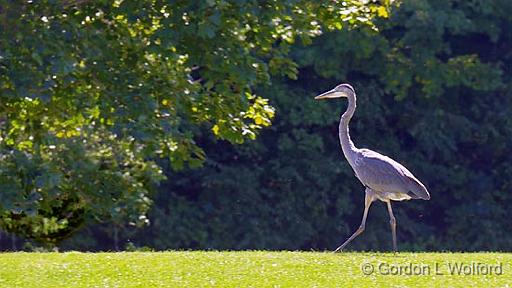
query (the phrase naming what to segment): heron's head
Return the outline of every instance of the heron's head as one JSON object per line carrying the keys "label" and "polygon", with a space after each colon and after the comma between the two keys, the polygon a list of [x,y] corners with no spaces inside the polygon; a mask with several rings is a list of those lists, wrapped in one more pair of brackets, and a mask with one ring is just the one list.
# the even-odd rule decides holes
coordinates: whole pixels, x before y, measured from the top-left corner
{"label": "heron's head", "polygon": [[340,84],[333,89],[323,93],[315,97],[315,99],[324,99],[335,98],[348,97],[348,95],[352,93],[353,94],[355,93],[354,88],[349,84]]}

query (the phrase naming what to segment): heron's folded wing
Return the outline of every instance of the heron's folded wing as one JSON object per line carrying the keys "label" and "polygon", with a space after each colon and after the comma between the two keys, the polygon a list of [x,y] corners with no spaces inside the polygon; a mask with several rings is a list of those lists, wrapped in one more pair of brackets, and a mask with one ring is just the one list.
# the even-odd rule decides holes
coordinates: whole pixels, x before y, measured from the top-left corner
{"label": "heron's folded wing", "polygon": [[419,198],[425,199],[429,199],[430,197],[424,185],[408,170],[401,164],[386,156],[373,151],[368,151],[363,153],[356,170],[357,177],[367,186],[378,191],[400,193],[408,194],[412,193]]}

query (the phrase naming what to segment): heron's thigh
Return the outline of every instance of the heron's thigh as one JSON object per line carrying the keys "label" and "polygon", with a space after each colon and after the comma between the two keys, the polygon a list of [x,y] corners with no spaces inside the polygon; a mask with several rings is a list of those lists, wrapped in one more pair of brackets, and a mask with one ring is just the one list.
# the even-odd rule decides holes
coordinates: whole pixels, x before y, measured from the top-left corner
{"label": "heron's thigh", "polygon": [[376,199],[378,199],[378,197],[377,193],[373,189],[367,188],[366,187],[365,194],[365,202],[370,203],[374,201]]}

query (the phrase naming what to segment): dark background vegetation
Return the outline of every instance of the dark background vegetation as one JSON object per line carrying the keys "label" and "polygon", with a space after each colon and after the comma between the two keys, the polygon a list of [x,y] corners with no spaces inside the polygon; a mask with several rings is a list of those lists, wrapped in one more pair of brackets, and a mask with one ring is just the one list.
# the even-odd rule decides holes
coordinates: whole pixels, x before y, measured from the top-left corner
{"label": "dark background vegetation", "polygon": [[[298,80],[275,76],[271,84],[256,87],[257,94],[268,98],[276,110],[272,125],[262,131],[255,140],[237,146],[213,137],[207,127],[197,130],[195,140],[204,149],[206,157],[203,167],[174,171],[167,160],[158,160],[168,178],[158,186],[149,215],[150,225],[140,228],[120,223],[90,224],[60,244],[61,249],[96,250],[113,250],[142,247],[157,249],[265,249],[318,250],[333,249],[359,226],[363,208],[364,190],[342,155],[337,136],[339,116],[346,107],[345,100],[314,102],[313,96],[343,82],[352,83],[358,96],[358,108],[351,124],[351,135],[357,147],[372,149],[392,157],[406,166],[427,186],[432,197],[430,201],[407,201],[393,204],[398,226],[399,250],[465,250],[512,251],[510,210],[512,205],[512,2],[507,0],[481,1],[405,1],[393,8],[388,19],[376,19],[377,31],[364,27],[327,32],[316,38],[307,46],[297,43],[291,46],[290,56],[298,65]],[[391,248],[391,236],[385,204],[375,203],[370,210],[366,232],[349,246],[356,250],[387,250]],[[10,249],[14,243],[20,249],[23,239],[13,240],[4,234],[0,242],[3,249]]]}

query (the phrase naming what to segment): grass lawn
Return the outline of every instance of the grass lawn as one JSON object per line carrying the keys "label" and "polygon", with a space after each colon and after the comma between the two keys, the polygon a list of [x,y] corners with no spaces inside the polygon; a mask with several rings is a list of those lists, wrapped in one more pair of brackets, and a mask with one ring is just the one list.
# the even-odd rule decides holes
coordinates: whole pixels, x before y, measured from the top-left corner
{"label": "grass lawn", "polygon": [[137,252],[115,253],[0,253],[0,287],[210,287],[405,287],[512,287],[512,253],[343,253],[339,254],[312,252],[277,252],[255,251],[253,252]]}

